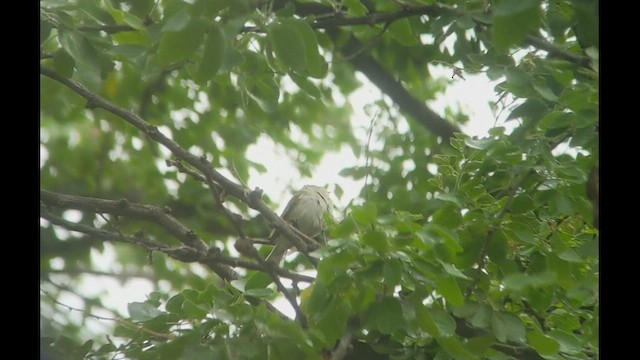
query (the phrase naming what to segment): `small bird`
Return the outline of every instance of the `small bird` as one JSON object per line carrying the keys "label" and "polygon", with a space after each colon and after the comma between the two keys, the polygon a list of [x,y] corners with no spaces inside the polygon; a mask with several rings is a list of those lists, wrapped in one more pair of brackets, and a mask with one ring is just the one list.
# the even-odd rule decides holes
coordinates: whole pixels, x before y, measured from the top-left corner
{"label": "small bird", "polygon": [[[305,185],[302,189],[295,193],[286,206],[281,216],[284,220],[289,222],[296,228],[309,237],[313,239],[322,233],[325,227],[324,220],[324,214],[327,213],[331,215],[333,204],[330,198],[329,193],[324,187],[313,185]],[[293,245],[285,236],[275,231],[271,236],[275,241],[276,245],[265,260],[274,264],[279,265],[286,253]]]}

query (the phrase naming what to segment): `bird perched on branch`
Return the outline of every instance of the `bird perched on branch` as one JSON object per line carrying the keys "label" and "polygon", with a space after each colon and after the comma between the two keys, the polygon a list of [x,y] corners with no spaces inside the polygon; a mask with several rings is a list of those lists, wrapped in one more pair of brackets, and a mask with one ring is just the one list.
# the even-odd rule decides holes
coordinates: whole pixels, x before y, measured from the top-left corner
{"label": "bird perched on branch", "polygon": [[[325,227],[324,220],[325,213],[331,214],[333,204],[330,198],[328,191],[323,187],[312,185],[305,185],[302,189],[295,193],[284,209],[281,217],[310,238],[314,239],[322,233]],[[293,245],[285,236],[276,230],[271,237],[275,242],[276,245],[265,260],[274,264],[279,265],[286,253]]]}

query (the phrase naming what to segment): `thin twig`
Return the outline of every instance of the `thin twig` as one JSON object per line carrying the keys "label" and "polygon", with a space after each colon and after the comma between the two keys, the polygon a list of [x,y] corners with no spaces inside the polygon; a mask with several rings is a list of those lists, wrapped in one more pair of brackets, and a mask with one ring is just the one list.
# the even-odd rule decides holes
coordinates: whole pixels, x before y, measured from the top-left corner
{"label": "thin twig", "polygon": [[[39,290],[46,295],[53,303],[59,306],[66,308],[71,311],[76,311],[95,319],[100,320],[113,321],[131,329],[138,330],[142,331],[154,336],[163,338],[168,340],[172,340],[176,338],[176,335],[169,333],[161,333],[147,328],[140,324],[137,324],[128,320],[119,317],[115,318],[101,316],[93,314],[85,310],[79,309],[63,303],[59,301],[52,296],[46,291],[42,289]],[[70,292],[79,297],[82,298],[82,297],[68,290],[64,290]]]}
{"label": "thin twig", "polygon": [[244,238],[236,240],[235,247],[240,253],[244,255],[252,258],[260,264],[271,278],[280,292],[284,295],[285,299],[290,303],[296,314],[296,318],[300,323],[302,328],[305,329],[308,327],[308,322],[306,316],[298,305],[296,297],[287,290],[282,283],[279,278],[276,271],[277,265],[265,261],[248,239]]}
{"label": "thin twig", "polygon": [[379,111],[380,110],[376,110],[376,111],[372,117],[370,122],[368,134],[367,143],[365,150],[365,167],[367,170],[365,174],[365,182],[364,186],[365,190],[365,200],[369,201],[367,182],[368,184],[369,171],[370,163],[369,165],[371,149],[370,148],[370,144],[372,136],[373,128],[374,123],[378,115]]}

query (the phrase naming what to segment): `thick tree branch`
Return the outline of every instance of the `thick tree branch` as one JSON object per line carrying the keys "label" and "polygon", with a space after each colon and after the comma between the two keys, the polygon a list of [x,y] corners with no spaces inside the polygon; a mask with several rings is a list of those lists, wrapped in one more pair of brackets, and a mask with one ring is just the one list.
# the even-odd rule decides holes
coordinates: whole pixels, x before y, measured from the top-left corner
{"label": "thick tree branch", "polygon": [[53,214],[45,209],[41,208],[40,216],[55,225],[61,226],[71,231],[83,233],[104,241],[117,241],[124,242],[136,245],[150,251],[163,251],[171,250],[173,247],[148,239],[145,235],[132,236],[84,225],[69,221]]}
{"label": "thick tree branch", "polygon": [[557,46],[557,45],[550,43],[538,36],[528,35],[525,39],[526,44],[534,47],[548,52],[549,56],[565,60],[576,64],[582,67],[590,69],[590,65],[591,61],[589,57],[576,54],[570,52]]}
{"label": "thick tree branch", "polygon": [[170,210],[149,205],[143,205],[130,202],[124,199],[118,201],[62,194],[41,190],[40,195],[41,201],[48,205],[58,207],[69,208],[100,213],[108,213],[116,215],[125,216],[129,218],[153,222],[161,227],[178,240],[185,245],[205,254],[209,250],[204,241],[198,237],[195,233],[170,215]]}
{"label": "thick tree branch", "polygon": [[114,232],[72,222],[54,215],[45,209],[41,207],[41,217],[56,225],[61,226],[69,230],[80,232],[105,241],[118,241],[125,242],[139,246],[150,251],[160,251],[179,261],[188,262],[200,261],[221,277],[229,282],[240,277],[233,269],[225,265],[211,261],[201,261],[206,256],[189,246],[173,247],[150,239],[142,233],[132,236],[123,234],[119,232]]}
{"label": "thick tree branch", "polygon": [[[210,248],[203,252],[195,249],[190,245],[178,247],[174,247],[151,240],[142,234],[128,236],[121,233],[96,228],[71,222],[54,215],[46,209],[46,207],[57,207],[68,209],[75,209],[97,213],[109,213],[134,219],[148,220],[157,224],[169,223],[174,227],[182,228],[181,232],[194,233],[169,215],[165,214],[163,209],[147,205],[128,203],[126,209],[118,207],[123,201],[118,201],[81,197],[54,193],[41,190],[41,200],[45,206],[42,210],[41,216],[56,225],[62,226],[69,230],[80,232],[104,241],[121,241],[140,246],[150,251],[160,251],[179,261],[186,262],[199,262],[210,268],[223,278],[231,281],[239,276],[227,266],[240,267],[252,270],[267,272],[262,264],[221,255],[219,250],[215,248]],[[314,281],[313,277],[292,273],[280,267],[273,270],[280,276],[294,281],[310,283]],[[159,219],[147,216],[149,212],[161,212]]]}
{"label": "thick tree branch", "polygon": [[[422,101],[416,98],[398,81],[379,63],[373,57],[366,53],[361,51],[364,45],[351,34],[349,41],[341,50],[344,55],[354,66],[357,70],[361,72],[384,93],[390,97],[400,108],[400,110],[414,118],[417,122],[436,135],[447,139],[453,137],[454,132],[462,132],[459,128],[437,114],[432,110]],[[329,33],[336,39],[337,33],[330,31]]]}

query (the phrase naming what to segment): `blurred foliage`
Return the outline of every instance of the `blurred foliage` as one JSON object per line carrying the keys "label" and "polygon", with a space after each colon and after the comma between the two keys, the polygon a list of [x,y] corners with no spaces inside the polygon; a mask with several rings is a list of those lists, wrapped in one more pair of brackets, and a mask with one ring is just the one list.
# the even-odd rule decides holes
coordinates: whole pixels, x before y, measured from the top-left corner
{"label": "blurred foliage", "polygon": [[[308,328],[249,299],[275,300],[274,284],[244,288],[244,278],[230,284],[198,264],[183,263],[130,244],[102,240],[41,220],[41,352],[50,359],[330,359],[341,338],[352,338],[345,359],[598,359],[599,288],[598,221],[598,0],[542,0],[460,1],[323,0],[273,1],[243,0],[41,0],[40,5],[41,65],[65,78],[74,79],[98,95],[141,116],[187,150],[246,180],[251,172],[279,171],[246,159],[246,150],[263,135],[284,147],[302,176],[310,176],[324,154],[347,146],[360,156],[368,155],[369,165],[344,168],[340,175],[368,182],[332,229],[313,283],[299,294],[300,306],[308,321]],[[59,193],[171,207],[173,216],[226,255],[238,256],[233,246],[236,233],[205,185],[165,164],[172,157],[167,150],[111,112],[86,108],[86,101],[51,77],[41,76],[41,188]],[[367,140],[356,137],[350,123],[351,106],[335,106],[361,86],[349,59],[339,51],[352,35],[395,81],[426,103],[445,90],[448,82],[432,78],[428,64],[448,65],[454,73],[483,73],[496,82],[496,113],[506,110],[514,131],[495,126],[484,139],[458,134],[448,139],[440,138],[385,99],[371,99],[371,112],[380,112],[371,134],[381,145],[367,149]],[[116,261],[109,269],[121,284],[135,277],[150,279],[155,289],[144,302],[131,302],[125,314],[102,303],[100,294],[82,295],[83,284],[105,272],[96,267],[95,256],[113,251]],[[180,245],[169,233],[147,221],[107,217],[87,211],[49,209],[58,216],[83,226],[112,229],[131,235],[142,229],[147,236],[163,244]],[[242,215],[245,233],[262,238],[271,229],[240,200],[227,198]],[[298,272],[312,265],[299,256],[285,266]],[[448,110],[447,117],[455,124],[467,122],[467,115]],[[97,320],[102,331],[86,325]]]}

